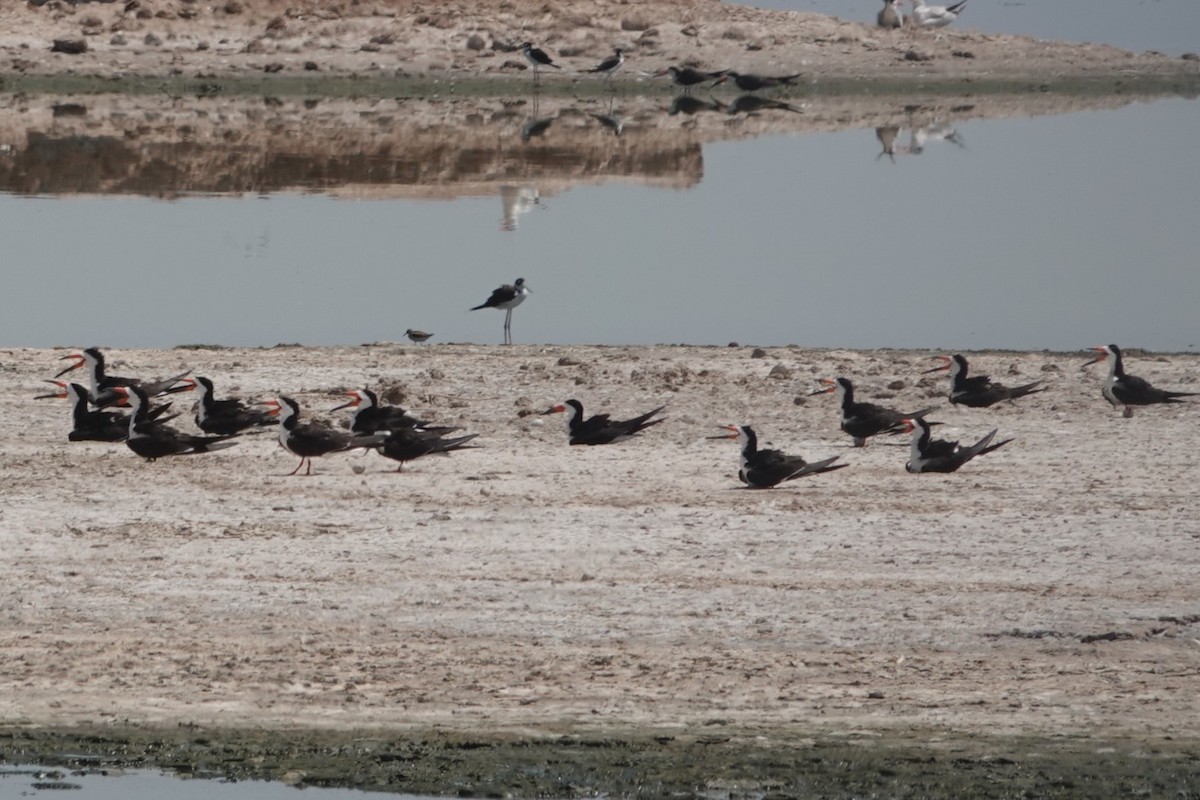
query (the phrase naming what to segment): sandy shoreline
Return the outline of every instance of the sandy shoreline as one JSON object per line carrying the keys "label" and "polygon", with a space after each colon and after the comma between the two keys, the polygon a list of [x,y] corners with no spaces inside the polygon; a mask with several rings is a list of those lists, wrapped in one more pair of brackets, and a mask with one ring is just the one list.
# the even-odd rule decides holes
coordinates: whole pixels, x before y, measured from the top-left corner
{"label": "sandy shoreline", "polygon": [[[1181,688],[1197,674],[1199,616],[1193,581],[1199,557],[1195,406],[1147,409],[1124,421],[1098,396],[1101,373],[1076,354],[977,354],[972,364],[1010,383],[1046,377],[1052,389],[1009,408],[939,411],[947,434],[969,438],[996,427],[1018,441],[949,477],[907,475],[907,448],[882,443],[851,450],[828,397],[804,398],[818,376],[852,375],[867,395],[902,407],[928,405],[943,393],[943,379],[918,374],[928,353],[776,350],[754,359],[749,348],[386,346],[373,347],[115,351],[112,371],[154,376],[189,368],[252,398],[286,390],[316,413],[340,403],[337,392],[362,385],[403,386],[413,411],[479,433],[483,449],[418,462],[402,476],[376,456],[331,456],[311,479],[283,478],[296,461],[265,434],[218,454],[145,464],[120,445],[68,443],[65,403],[32,400],[64,351],[18,350],[4,353],[2,479],[8,500],[0,515],[6,543],[1,719],[40,725],[147,723],[516,731],[562,725],[673,730],[705,725],[769,729],[814,723],[851,732],[914,725],[989,733],[1197,734],[1197,697]],[[814,458],[840,454],[851,468],[768,493],[738,490],[733,443],[706,441],[715,424],[752,421],[770,444]],[[528,414],[569,396],[620,415],[667,403],[669,420],[639,440],[608,448],[569,448],[557,419]],[[1200,357],[1135,357],[1129,369],[1166,386],[1186,387],[1200,371]]]}

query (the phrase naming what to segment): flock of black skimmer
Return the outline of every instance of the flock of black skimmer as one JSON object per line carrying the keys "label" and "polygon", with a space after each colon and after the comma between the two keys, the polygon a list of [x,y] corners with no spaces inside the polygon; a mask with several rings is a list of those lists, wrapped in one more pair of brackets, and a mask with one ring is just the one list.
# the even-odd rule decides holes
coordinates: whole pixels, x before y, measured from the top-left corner
{"label": "flock of black skimmer", "polygon": [[[398,473],[407,462],[426,456],[475,448],[476,433],[458,434],[459,428],[432,424],[409,414],[404,408],[384,403],[370,388],[346,392],[349,400],[329,410],[355,409],[342,429],[326,422],[301,420],[301,408],[294,399],[283,395],[256,403],[216,398],[212,380],[185,372],[162,380],[141,380],[108,375],[102,351],[91,348],[62,357],[73,362],[50,380],[58,389],[37,398],[67,398],[71,407],[70,441],[125,442],[130,450],[149,461],[171,456],[211,453],[234,446],[242,434],[276,426],[279,444],[301,460],[289,475],[312,474],[312,459],[357,449],[370,450],[399,463]],[[860,448],[873,436],[912,434],[906,470],[911,473],[949,473],[1014,441],[1011,437],[996,441],[996,427],[969,445],[933,437],[932,427],[942,423],[929,420],[936,406],[904,411],[855,400],[853,383],[848,378],[822,379],[812,395],[836,393],[841,411],[840,429]],[[757,434],[749,425],[723,425],[721,434],[711,439],[736,439],[740,449],[738,477],[749,488],[768,488],[803,477],[835,471],[848,466],[834,456],[813,462],[772,449],[759,449]],[[542,411],[544,415],[563,413],[570,445],[606,445],[626,441],[663,422],[664,405],[628,419],[614,419],[608,414],[585,415],[582,402],[571,398]],[[1015,401],[1047,390],[1041,380],[1009,388],[984,375],[970,375],[967,359],[960,354],[933,357],[942,363],[924,372],[948,371],[950,403],[978,409]],[[1102,396],[1129,418],[1135,406],[1178,403],[1199,393],[1160,389],[1143,379],[1126,373],[1120,348],[1112,344],[1094,348],[1098,355],[1083,366],[1107,360],[1109,369],[1102,388]],[[181,415],[170,411],[170,395],[186,391],[198,391],[194,421],[201,435],[181,431],[166,424]],[[520,301],[523,280],[498,290],[482,307],[511,308]],[[68,371],[86,369],[91,386],[59,381]]]}

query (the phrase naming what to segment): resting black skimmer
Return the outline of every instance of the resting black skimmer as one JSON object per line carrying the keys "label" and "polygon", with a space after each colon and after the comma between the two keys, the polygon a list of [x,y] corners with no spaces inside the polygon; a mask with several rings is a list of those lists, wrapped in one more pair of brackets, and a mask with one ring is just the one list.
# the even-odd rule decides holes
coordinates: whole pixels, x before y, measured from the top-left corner
{"label": "resting black skimmer", "polygon": [[949,370],[950,376],[950,384],[949,399],[951,403],[975,408],[991,406],[1003,400],[1013,401],[1027,395],[1044,391],[1043,381],[1039,380],[1011,388],[991,381],[988,375],[979,375],[968,377],[969,366],[967,360],[959,354],[951,356],[935,356],[944,363],[940,366],[925,370],[923,374],[932,372]]}
{"label": "resting black skimmer", "polygon": [[625,62],[625,56],[622,48],[615,48],[613,54],[599,63],[596,67],[584,70],[582,72],[596,74],[603,73],[606,75],[605,82],[609,82],[612,78],[621,68]]}
{"label": "resting black skimmer", "polygon": [[539,79],[539,71],[541,67],[550,67],[556,69],[561,69],[561,67],[553,62],[552,58],[543,50],[534,46],[531,42],[527,41],[521,44],[521,51],[526,60],[532,65],[534,73],[534,79],[536,83]]}
{"label": "resting black skimmer", "polygon": [[386,440],[375,449],[380,455],[401,462],[396,471],[401,472],[406,462],[428,455],[444,454],[463,449],[472,449],[478,446],[469,444],[479,434],[467,434],[462,436],[447,438],[435,429],[409,428],[398,428],[390,432]]}
{"label": "resting black skimmer", "polygon": [[937,407],[930,407],[909,413],[902,412],[871,403],[855,402],[854,397],[854,388],[851,381],[842,376],[834,380],[820,379],[823,388],[811,393],[809,396],[836,392],[842,412],[841,430],[852,437],[855,447],[864,447],[868,438],[882,433],[895,434],[906,432],[905,419],[925,416]]}
{"label": "resting black skimmer", "polygon": [[623,441],[654,425],[664,422],[664,418],[652,419],[666,408],[661,406],[634,418],[626,420],[612,420],[608,414],[599,414],[585,419],[582,403],[574,398],[555,405],[546,410],[542,414],[565,413],[570,445],[600,445]]}
{"label": "resting black skimmer", "polygon": [[929,6],[922,0],[912,0],[913,10],[911,19],[917,28],[939,28],[948,26],[961,14],[968,0],[964,0],[949,6]]}
{"label": "resting black skimmer", "polygon": [[901,9],[897,7],[898,0],[883,0],[884,5],[877,15],[877,25],[882,28],[894,29],[903,27],[904,21],[903,15]]}
{"label": "resting black skimmer", "polygon": [[709,438],[720,439],[736,439],[741,447],[738,478],[750,488],[770,488],[782,482],[797,479],[804,476],[836,470],[849,465],[833,463],[839,460],[837,456],[811,463],[799,456],[788,455],[775,449],[757,450],[757,435],[749,425],[727,425],[721,427],[730,433]]}
{"label": "resting black skimmer", "polygon": [[1101,393],[1115,409],[1124,406],[1123,417],[1128,418],[1133,417],[1133,406],[1181,402],[1181,398],[1195,396],[1199,393],[1164,390],[1153,387],[1149,382],[1137,376],[1129,375],[1124,371],[1122,354],[1120,348],[1114,344],[1092,348],[1100,354],[1082,366],[1086,366],[1111,358],[1108,375]]}
{"label": "resting black skimmer", "polygon": [[[35,399],[54,398],[64,398],[70,401],[72,412],[72,429],[68,436],[69,441],[92,441],[115,442],[123,441],[128,435],[129,417],[116,411],[89,410],[90,394],[87,388],[77,383],[69,383],[53,380],[49,382],[60,388],[57,392],[36,396]],[[170,402],[152,408],[148,414],[149,419],[165,423],[179,414],[161,416],[171,407]]]}
{"label": "resting black skimmer", "polygon": [[117,386],[113,391],[126,397],[131,407],[126,443],[130,450],[149,461],[153,461],[167,456],[186,455],[211,452],[234,446],[237,442],[229,441],[233,436],[195,436],[186,434],[150,419],[150,403],[146,392],[139,386]]}
{"label": "resting black skimmer", "polygon": [[935,472],[942,473],[949,473],[957,470],[973,458],[994,451],[1013,440],[1007,439],[993,444],[992,440],[999,429],[994,429],[969,447],[961,447],[957,441],[939,440],[931,439],[930,423],[921,418],[913,418],[905,421],[907,431],[913,432],[909,460],[906,464],[906,470],[911,473]]}
{"label": "resting black skimmer", "polygon": [[654,73],[654,77],[669,75],[674,83],[688,91],[695,85],[708,81],[712,81],[721,77],[725,74],[725,70],[712,72],[702,71],[689,67],[683,67],[669,66]]}
{"label": "resting black skimmer", "polygon": [[420,344],[428,341],[435,334],[419,330],[407,329],[405,334],[412,342]]}
{"label": "resting black skimmer", "polygon": [[525,278],[518,278],[513,285],[503,285],[494,290],[491,295],[485,302],[470,309],[475,310],[490,308],[502,309],[506,311],[504,327],[504,344],[511,344],[511,320],[512,310],[521,304],[532,291],[525,284]]}
{"label": "resting black skimmer", "polygon": [[307,465],[305,475],[312,475],[312,458],[353,449],[377,447],[386,439],[386,434],[359,435],[335,430],[324,424],[316,421],[303,423],[299,420],[300,408],[297,402],[290,397],[282,396],[275,400],[266,401],[264,405],[268,407],[268,413],[279,416],[279,442],[284,449],[300,457],[301,461],[289,476],[296,475],[301,467]]}
{"label": "resting black skimmer", "polygon": [[740,73],[731,70],[726,72],[713,83],[714,87],[731,79],[740,90],[747,92],[753,92],[763,89],[794,85],[793,81],[800,77],[801,73],[783,76],[777,76],[771,77]]}
{"label": "resting black skimmer", "polygon": [[204,433],[216,435],[234,435],[255,427],[264,427],[274,425],[276,421],[273,416],[266,411],[248,406],[240,400],[233,398],[217,400],[214,395],[214,387],[210,378],[198,377],[186,379],[194,385],[200,396],[197,405],[195,416],[195,423]]}
{"label": "resting black skimmer", "polygon": [[118,399],[113,390],[117,387],[140,386],[150,398],[164,394],[192,390],[192,385],[181,382],[192,370],[187,370],[175,376],[157,381],[143,381],[131,378],[107,375],[104,354],[97,348],[93,347],[65,356],[60,360],[72,359],[76,362],[56,374],[55,379],[73,370],[86,366],[89,377],[92,402],[98,406],[112,405]]}
{"label": "resting black skimmer", "polygon": [[[376,393],[368,389],[346,392],[351,400],[332,409],[331,412],[353,407],[355,411],[351,418],[350,431],[359,434],[369,434],[421,427],[426,427],[427,423],[410,415],[402,407],[381,404]],[[439,428],[434,430],[445,432],[456,429],[452,428]]]}

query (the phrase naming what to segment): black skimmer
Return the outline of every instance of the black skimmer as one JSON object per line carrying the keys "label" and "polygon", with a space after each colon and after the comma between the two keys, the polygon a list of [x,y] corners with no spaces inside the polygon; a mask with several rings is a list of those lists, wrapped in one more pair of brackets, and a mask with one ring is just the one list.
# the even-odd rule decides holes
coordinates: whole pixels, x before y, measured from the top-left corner
{"label": "black skimmer", "polygon": [[434,335],[433,333],[412,329],[407,329],[405,334],[412,342],[420,344],[428,341]]}
{"label": "black skimmer", "polygon": [[297,402],[289,397],[281,396],[277,400],[265,401],[269,414],[279,415],[279,443],[288,451],[300,457],[301,461],[288,476],[296,475],[301,467],[307,465],[305,475],[312,475],[312,458],[353,449],[377,447],[386,439],[386,434],[359,435],[335,430],[319,422],[300,423],[300,408]]}
{"label": "black skimmer", "polygon": [[175,376],[157,381],[142,381],[131,378],[107,375],[104,354],[97,348],[93,347],[65,356],[60,360],[72,359],[74,363],[54,376],[58,378],[75,369],[86,367],[89,375],[91,396],[93,404],[100,406],[112,405],[118,399],[113,390],[117,387],[140,386],[149,397],[183,391],[189,391],[194,387],[181,381],[192,371],[187,370]]}
{"label": "black skimmer", "polygon": [[518,278],[513,285],[503,285],[494,290],[489,298],[483,303],[470,309],[475,310],[490,308],[502,309],[506,311],[504,327],[504,344],[511,344],[511,320],[512,310],[523,302],[532,291],[525,284],[524,278]]}
{"label": "black skimmer", "polygon": [[950,25],[961,13],[968,0],[964,0],[949,6],[929,6],[922,0],[912,0],[913,10],[911,18],[917,28],[941,28]]}
{"label": "black skimmer", "polygon": [[906,432],[905,420],[909,418],[920,418],[933,411],[935,406],[908,413],[902,412],[871,403],[855,402],[854,397],[854,388],[851,380],[841,377],[834,380],[820,379],[823,388],[813,392],[809,396],[836,392],[842,412],[841,430],[852,437],[855,447],[864,447],[868,438],[882,433],[895,434]]}
{"label": "black skimmer", "polygon": [[674,83],[688,91],[697,84],[718,79],[725,74],[725,70],[712,72],[701,71],[690,67],[683,67],[669,66],[654,73],[654,77],[669,75]]}
{"label": "black skimmer", "polygon": [[883,0],[884,5],[877,15],[877,25],[882,28],[894,29],[903,27],[904,21],[903,15],[901,9],[897,7],[898,0]]}
{"label": "black skimmer", "polygon": [[1042,380],[1032,382],[1011,388],[991,381],[987,375],[979,375],[968,377],[969,366],[967,360],[959,354],[951,356],[936,356],[935,358],[944,361],[943,365],[926,370],[923,374],[932,372],[949,370],[950,376],[950,384],[949,399],[952,404],[964,405],[972,408],[987,407],[1004,400],[1013,401],[1026,395],[1046,391]]}
{"label": "black skimmer", "polygon": [[382,456],[401,462],[396,471],[401,472],[406,462],[428,455],[444,454],[463,449],[472,449],[478,446],[469,444],[479,434],[471,434],[450,438],[445,437],[435,429],[409,428],[399,428],[392,431],[383,443],[376,447],[376,451]]}
{"label": "black skimmer", "polygon": [[[54,398],[64,398],[69,400],[72,408],[72,429],[68,436],[69,441],[93,441],[116,442],[123,441],[128,435],[129,417],[119,412],[97,410],[93,411],[88,408],[91,398],[87,388],[77,383],[69,383],[53,380],[49,382],[60,388],[57,392],[36,396],[35,399]],[[148,415],[149,419],[163,423],[179,415],[161,416],[170,408],[171,402],[152,407]]]}
{"label": "black skimmer", "polygon": [[200,395],[195,414],[195,424],[205,433],[215,435],[234,435],[254,427],[264,427],[273,425],[276,421],[273,416],[266,411],[253,408],[234,398],[217,400],[214,395],[214,387],[210,378],[198,377],[186,379],[193,384]]}
{"label": "black skimmer", "polygon": [[559,65],[555,64],[549,55],[541,49],[533,46],[531,42],[527,41],[521,44],[521,51],[526,60],[532,65],[534,72],[534,79],[536,83],[539,79],[539,71],[541,67],[551,67],[557,69],[562,69]]}
{"label": "black skimmer", "polygon": [[745,92],[753,92],[763,89],[794,85],[793,81],[800,77],[801,73],[784,76],[771,77],[740,73],[731,70],[726,72],[714,82],[714,86],[732,79],[737,87]]}
{"label": "black skimmer", "polygon": [[1129,375],[1124,371],[1122,354],[1120,348],[1114,344],[1092,348],[1100,354],[1082,366],[1086,366],[1111,358],[1108,375],[1101,393],[1115,409],[1124,406],[1123,417],[1128,418],[1133,417],[1133,406],[1181,402],[1181,398],[1195,396],[1200,393],[1173,391],[1155,388],[1147,381],[1137,376]]}
{"label": "black skimmer", "polygon": [[565,413],[570,445],[604,445],[625,440],[647,428],[663,422],[663,418],[651,419],[662,411],[666,406],[661,406],[634,418],[626,420],[613,420],[606,414],[599,414],[585,419],[582,403],[577,400],[571,399],[555,405],[546,410],[542,414]]}
{"label": "black skimmer", "polygon": [[[331,412],[353,407],[355,411],[351,418],[350,429],[355,434],[369,434],[415,428],[424,428],[428,423],[407,414],[406,410],[398,406],[381,405],[376,393],[368,389],[348,391],[351,400],[332,409]],[[445,432],[455,428],[436,428],[435,430]]]}
{"label": "black skimmer", "polygon": [[727,425],[721,427],[730,433],[710,438],[719,439],[736,439],[741,446],[739,476],[740,480],[750,488],[770,488],[782,482],[797,479],[804,476],[836,470],[849,465],[833,463],[839,460],[837,456],[811,463],[799,456],[788,455],[775,449],[757,450],[757,436],[749,425]]}
{"label": "black skimmer", "polygon": [[1007,439],[993,444],[992,440],[999,429],[994,429],[969,447],[961,447],[957,441],[939,440],[932,439],[930,431],[930,423],[921,418],[913,418],[905,421],[907,431],[913,432],[910,453],[910,459],[906,464],[906,470],[911,473],[935,472],[944,473],[954,472],[976,456],[990,453],[1013,440]]}
{"label": "black skimmer", "polygon": [[617,71],[619,71],[625,62],[625,56],[622,48],[615,48],[613,55],[603,60],[596,67],[583,70],[583,72],[595,74],[604,73],[606,83],[610,81]]}
{"label": "black skimmer", "polygon": [[233,436],[195,436],[183,433],[151,419],[149,398],[141,386],[117,386],[113,391],[126,397],[131,407],[126,443],[130,450],[149,461],[169,456],[197,454],[211,452],[234,446],[237,442],[229,441]]}

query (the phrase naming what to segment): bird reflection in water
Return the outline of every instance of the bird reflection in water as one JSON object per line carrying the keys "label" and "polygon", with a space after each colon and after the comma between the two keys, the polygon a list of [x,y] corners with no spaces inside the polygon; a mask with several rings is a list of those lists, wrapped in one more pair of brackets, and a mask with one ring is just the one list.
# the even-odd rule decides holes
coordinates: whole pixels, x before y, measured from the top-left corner
{"label": "bird reflection in water", "polygon": [[556,117],[539,117],[540,95],[539,88],[535,85],[532,97],[530,116],[520,129],[519,135],[522,142],[527,143],[534,138],[543,136],[553,123]]}
{"label": "bird reflection in water", "polygon": [[518,226],[519,217],[536,207],[545,208],[540,202],[540,192],[537,187],[529,186],[501,185],[500,192],[502,202],[503,216],[501,223],[501,231],[515,231]]}
{"label": "bird reflection in water", "polygon": [[963,138],[953,125],[939,120],[928,125],[919,127],[909,126],[909,139],[906,145],[897,144],[903,130],[902,126],[881,126],[875,128],[875,133],[881,149],[875,160],[886,157],[894,164],[896,155],[922,155],[927,145],[940,141],[949,142],[963,149],[967,148]]}
{"label": "bird reflection in water", "polygon": [[705,111],[719,112],[723,110],[722,104],[713,98],[703,99],[687,94],[682,94],[675,97],[667,113],[671,116],[682,114],[690,116]]}
{"label": "bird reflection in water", "polygon": [[603,128],[611,132],[615,137],[620,137],[624,128],[623,120],[614,112],[613,107],[615,98],[610,98],[607,110],[603,113],[590,112],[590,116],[597,120]]}
{"label": "bird reflection in water", "polygon": [[766,110],[781,110],[796,113],[803,113],[802,109],[786,102],[758,96],[753,94],[743,94],[727,105],[724,110],[730,115],[734,115],[742,113],[749,114]]}

